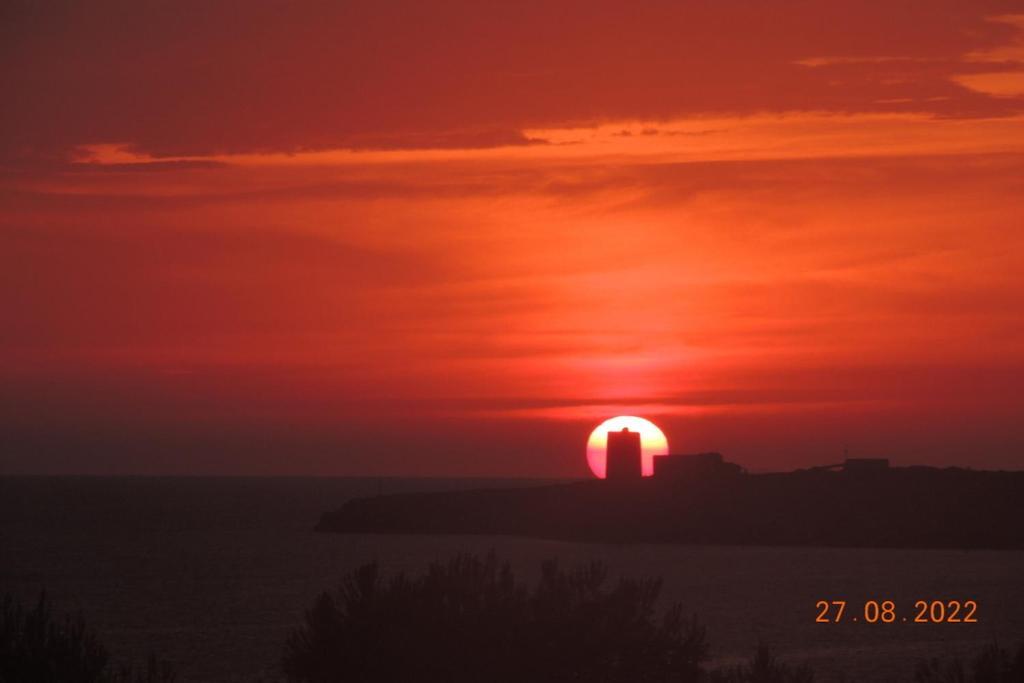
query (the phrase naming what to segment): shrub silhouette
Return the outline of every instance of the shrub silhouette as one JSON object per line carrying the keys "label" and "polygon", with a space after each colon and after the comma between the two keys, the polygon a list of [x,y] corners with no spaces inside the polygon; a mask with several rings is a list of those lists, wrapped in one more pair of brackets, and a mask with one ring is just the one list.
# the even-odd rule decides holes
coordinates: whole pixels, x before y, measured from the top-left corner
{"label": "shrub silhouette", "polygon": [[932,659],[919,663],[915,676],[916,683],[1024,683],[1024,643],[1021,643],[1013,655],[995,644],[988,646],[975,656],[968,668],[960,658],[946,662],[936,659]]}
{"label": "shrub silhouette", "polygon": [[125,665],[114,666],[108,652],[93,632],[88,629],[81,617],[67,617],[61,622],[54,621],[43,594],[33,609],[26,609],[7,594],[0,607],[0,683],[172,683],[176,676],[168,664],[159,662],[151,655],[146,670],[136,671]]}
{"label": "shrub silhouette", "polygon": [[782,663],[774,656],[766,646],[761,645],[749,664],[732,669],[714,672],[709,677],[709,683],[813,683],[814,679],[813,672],[805,666],[793,667]]}
{"label": "shrub silhouette", "polygon": [[605,569],[597,562],[568,572],[553,562],[544,562],[538,583],[531,589],[516,582],[508,565],[491,554],[483,559],[460,554],[445,564],[433,564],[424,575],[414,578],[401,574],[384,579],[376,564],[365,565],[344,579],[338,592],[319,596],[304,623],[287,641],[281,666],[290,682],[304,683],[392,681],[555,682],[567,681],[651,683],[662,682],[685,683],[703,680],[701,665],[707,655],[704,630],[683,616],[677,604],[658,617],[655,608],[661,581],[621,579],[609,586]]}

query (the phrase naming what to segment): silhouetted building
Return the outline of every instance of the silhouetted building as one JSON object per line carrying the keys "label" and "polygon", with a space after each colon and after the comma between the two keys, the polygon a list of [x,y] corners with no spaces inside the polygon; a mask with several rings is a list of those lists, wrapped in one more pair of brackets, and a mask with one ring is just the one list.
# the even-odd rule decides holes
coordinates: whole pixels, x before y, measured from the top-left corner
{"label": "silhouetted building", "polygon": [[803,471],[838,471],[844,474],[851,475],[869,475],[888,472],[890,468],[890,461],[886,458],[846,458],[843,462],[812,467]]}
{"label": "silhouetted building", "polygon": [[659,479],[708,478],[715,478],[736,476],[743,473],[743,468],[734,463],[725,462],[721,454],[716,452],[707,452],[694,454],[672,454],[656,456],[654,460],[654,476]]}
{"label": "silhouetted building", "polygon": [[642,457],[640,433],[624,428],[620,432],[609,431],[607,435],[606,464],[606,476],[609,480],[641,478],[642,474]]}

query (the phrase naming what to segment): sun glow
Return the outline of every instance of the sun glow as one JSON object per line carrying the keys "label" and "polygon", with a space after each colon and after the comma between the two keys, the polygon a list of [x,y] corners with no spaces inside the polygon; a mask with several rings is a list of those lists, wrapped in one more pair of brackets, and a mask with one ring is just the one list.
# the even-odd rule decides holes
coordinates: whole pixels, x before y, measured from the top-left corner
{"label": "sun glow", "polygon": [[652,476],[654,456],[668,453],[668,442],[662,430],[650,421],[643,418],[632,416],[618,416],[604,421],[592,431],[588,439],[586,452],[589,467],[597,478],[606,478],[606,457],[607,437],[608,431],[618,431],[624,428],[641,433],[642,470],[644,476]]}

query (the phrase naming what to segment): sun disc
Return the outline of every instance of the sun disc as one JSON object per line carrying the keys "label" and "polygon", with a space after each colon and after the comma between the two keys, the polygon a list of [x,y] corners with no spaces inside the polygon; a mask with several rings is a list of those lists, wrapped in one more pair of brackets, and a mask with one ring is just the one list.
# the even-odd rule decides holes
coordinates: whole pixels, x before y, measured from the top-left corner
{"label": "sun disc", "polygon": [[588,464],[592,472],[599,478],[606,478],[606,457],[607,437],[608,431],[619,431],[624,428],[641,433],[642,472],[644,476],[651,476],[654,470],[653,465],[654,456],[668,453],[668,442],[662,430],[649,420],[634,416],[618,416],[604,421],[593,430],[588,439],[586,452]]}

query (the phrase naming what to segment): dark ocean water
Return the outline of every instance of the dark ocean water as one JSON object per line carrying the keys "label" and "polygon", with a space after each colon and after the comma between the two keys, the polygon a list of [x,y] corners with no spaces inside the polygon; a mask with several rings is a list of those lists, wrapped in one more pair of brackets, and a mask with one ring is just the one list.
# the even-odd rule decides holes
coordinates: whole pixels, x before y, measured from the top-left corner
{"label": "dark ocean water", "polygon": [[[393,570],[417,571],[458,551],[499,553],[527,580],[535,577],[541,560],[554,557],[569,565],[599,558],[616,574],[664,577],[663,601],[680,601],[707,626],[714,657],[722,663],[749,656],[760,641],[768,644],[786,660],[810,662],[823,680],[875,681],[908,680],[917,658],[968,652],[995,639],[1006,645],[1024,640],[1024,552],[597,545],[494,537],[332,535],[312,532],[319,514],[354,496],[403,491],[536,484],[524,481],[272,478],[0,478],[0,590],[33,601],[44,588],[57,612],[80,610],[118,657],[140,660],[151,650],[176,663],[184,683],[272,680],[284,640],[318,592],[333,587],[344,573],[372,559]],[[865,599],[895,599],[901,616],[913,616],[912,603],[918,599],[972,599],[978,601],[978,624],[815,624],[815,601],[846,598],[855,612]]]}

